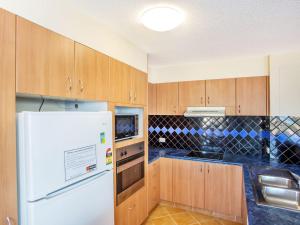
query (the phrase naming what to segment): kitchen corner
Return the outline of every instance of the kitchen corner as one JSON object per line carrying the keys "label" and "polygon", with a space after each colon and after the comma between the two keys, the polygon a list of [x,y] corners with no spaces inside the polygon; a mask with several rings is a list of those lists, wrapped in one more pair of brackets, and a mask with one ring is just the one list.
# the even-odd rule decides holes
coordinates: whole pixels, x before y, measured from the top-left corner
{"label": "kitchen corner", "polygon": [[243,181],[247,206],[248,220],[248,225],[267,225],[271,224],[276,225],[293,225],[297,224],[300,219],[300,214],[297,212],[278,208],[256,205],[251,174],[251,168],[256,167],[278,168],[283,169],[287,169],[300,176],[300,169],[298,166],[294,165],[281,164],[275,161],[270,160],[266,158],[261,157],[261,158],[246,156],[239,156],[233,155],[229,153],[225,153],[223,160],[215,160],[185,157],[191,151],[182,149],[173,149],[153,148],[149,147],[149,164],[161,158],[165,158],[185,160],[190,160],[194,161],[215,163],[229,165],[237,165],[243,167]]}

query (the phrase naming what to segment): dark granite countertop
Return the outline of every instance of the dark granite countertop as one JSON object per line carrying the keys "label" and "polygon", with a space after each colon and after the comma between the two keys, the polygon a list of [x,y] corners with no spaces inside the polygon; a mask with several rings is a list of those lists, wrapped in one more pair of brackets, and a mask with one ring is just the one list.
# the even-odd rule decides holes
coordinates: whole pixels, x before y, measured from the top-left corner
{"label": "dark granite countertop", "polygon": [[289,170],[298,175],[300,175],[300,167],[295,165],[290,165],[277,163],[277,162],[255,157],[238,156],[230,154],[224,154],[223,160],[212,160],[197,158],[193,158],[184,156],[190,151],[185,150],[175,149],[169,149],[149,148],[149,163],[150,163],[161,157],[183,159],[188,160],[209,162],[216,163],[228,164],[233,165],[239,165],[243,167],[245,190],[247,204],[248,214],[248,219],[249,225],[300,225],[300,212],[297,212],[285,209],[276,208],[265,206],[257,205],[255,201],[252,183],[251,180],[251,168],[262,167],[285,168]]}

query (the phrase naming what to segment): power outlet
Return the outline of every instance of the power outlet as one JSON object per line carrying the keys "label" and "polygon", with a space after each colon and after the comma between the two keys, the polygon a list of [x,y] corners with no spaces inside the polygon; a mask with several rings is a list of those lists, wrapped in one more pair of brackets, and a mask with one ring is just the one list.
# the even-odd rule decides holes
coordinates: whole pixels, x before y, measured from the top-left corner
{"label": "power outlet", "polygon": [[165,143],[166,141],[166,139],[164,138],[159,138],[159,142],[161,143]]}

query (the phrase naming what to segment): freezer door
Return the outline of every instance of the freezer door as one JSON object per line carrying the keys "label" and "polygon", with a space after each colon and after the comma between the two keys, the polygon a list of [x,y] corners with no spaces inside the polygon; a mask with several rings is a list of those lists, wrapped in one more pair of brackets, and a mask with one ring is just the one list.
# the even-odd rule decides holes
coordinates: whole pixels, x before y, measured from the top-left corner
{"label": "freezer door", "polygon": [[35,112],[24,112],[18,115],[18,142],[19,164],[19,180],[21,194],[26,196],[26,201],[35,201],[44,197],[48,194],[101,172],[112,168],[112,116],[111,112],[46,112],[39,113]]}
{"label": "freezer door", "polygon": [[49,199],[40,200],[40,201],[32,203],[28,203],[28,217],[27,221],[22,220],[21,225],[95,225],[114,225],[114,213],[113,180],[113,172],[109,171],[103,175],[91,181],[73,189],[55,196],[53,196]]}

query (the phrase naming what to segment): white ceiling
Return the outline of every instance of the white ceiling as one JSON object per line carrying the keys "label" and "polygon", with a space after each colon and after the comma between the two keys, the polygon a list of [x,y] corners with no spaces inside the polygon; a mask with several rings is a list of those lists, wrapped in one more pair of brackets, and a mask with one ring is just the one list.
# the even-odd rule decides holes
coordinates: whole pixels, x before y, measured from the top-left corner
{"label": "white ceiling", "polygon": [[[262,55],[278,52],[300,50],[300,0],[171,0],[73,0],[71,4],[83,13],[93,18],[113,31],[119,34],[149,54],[149,66],[160,66],[214,60]],[[184,11],[186,15],[186,21],[179,27],[172,31],[160,33],[148,30],[141,25],[138,21],[139,14],[147,8],[156,5],[172,5],[178,7]]]}

